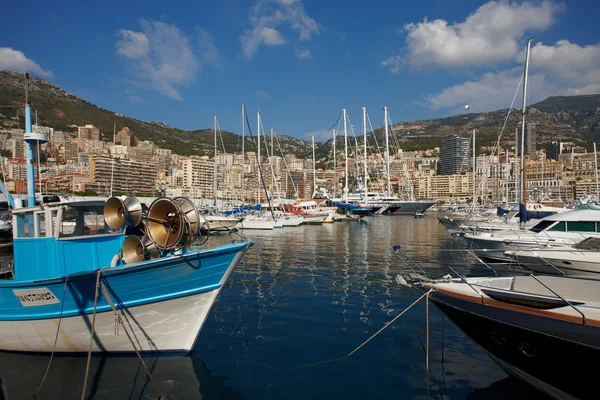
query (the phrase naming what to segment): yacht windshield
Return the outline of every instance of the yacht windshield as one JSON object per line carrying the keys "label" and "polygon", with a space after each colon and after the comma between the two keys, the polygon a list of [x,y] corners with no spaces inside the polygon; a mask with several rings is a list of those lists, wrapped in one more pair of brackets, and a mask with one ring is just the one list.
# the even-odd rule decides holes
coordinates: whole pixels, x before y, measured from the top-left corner
{"label": "yacht windshield", "polygon": [[543,220],[541,221],[530,229],[533,232],[540,232],[545,230],[551,226],[552,225],[556,223],[556,221],[551,221]]}

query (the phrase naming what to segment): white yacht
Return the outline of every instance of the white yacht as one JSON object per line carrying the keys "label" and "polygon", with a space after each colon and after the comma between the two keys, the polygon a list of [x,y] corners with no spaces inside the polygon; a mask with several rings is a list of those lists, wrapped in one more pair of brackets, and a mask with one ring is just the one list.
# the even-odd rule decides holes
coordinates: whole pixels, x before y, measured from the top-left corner
{"label": "white yacht", "polygon": [[[495,232],[515,230],[519,230],[519,205],[513,207],[504,215],[499,215],[499,208],[478,209],[452,213],[448,213],[438,217],[439,222],[452,234],[461,235],[470,231],[471,233],[481,231],[486,232]],[[539,217],[546,216],[572,210],[564,207],[560,207],[548,206],[541,203],[528,203],[526,207],[528,214]],[[539,222],[539,219],[531,219],[526,224],[527,229],[531,228]]]}
{"label": "white yacht", "polygon": [[510,261],[511,257],[505,254],[506,251],[512,251],[523,250],[548,246],[571,246],[589,237],[600,237],[600,211],[589,209],[581,209],[561,213],[545,217],[528,230],[513,230],[498,232],[485,232],[465,233],[463,237],[478,256],[488,259],[503,261]]}
{"label": "white yacht", "polygon": [[523,267],[531,271],[548,274],[570,275],[581,276],[600,276],[600,238],[596,237],[589,237],[572,246],[556,247],[546,247],[528,250],[507,251],[506,255],[511,257]]}

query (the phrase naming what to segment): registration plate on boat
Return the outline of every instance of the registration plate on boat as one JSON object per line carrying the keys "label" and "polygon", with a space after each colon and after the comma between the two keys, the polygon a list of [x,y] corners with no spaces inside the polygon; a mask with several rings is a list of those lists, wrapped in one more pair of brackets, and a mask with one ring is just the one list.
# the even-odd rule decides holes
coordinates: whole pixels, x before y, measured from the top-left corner
{"label": "registration plate on boat", "polygon": [[36,289],[16,290],[12,291],[24,307],[34,306],[38,306],[54,304],[59,304],[60,302],[48,288],[40,288]]}

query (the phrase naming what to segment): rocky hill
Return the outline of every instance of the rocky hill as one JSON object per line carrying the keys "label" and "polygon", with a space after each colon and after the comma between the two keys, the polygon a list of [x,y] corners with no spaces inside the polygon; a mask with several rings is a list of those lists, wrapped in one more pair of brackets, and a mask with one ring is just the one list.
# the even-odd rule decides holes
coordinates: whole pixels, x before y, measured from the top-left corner
{"label": "rocky hill", "polygon": [[[176,154],[189,155],[212,154],[214,143],[214,134],[211,128],[200,130],[186,131],[172,127],[160,122],[138,120],[94,105],[42,79],[30,77],[29,82],[30,103],[37,114],[39,124],[52,127],[58,130],[73,131],[72,125],[92,124],[102,130],[108,138],[112,138],[113,125],[115,122],[117,131],[126,126],[141,140],[151,140],[160,147],[170,149]],[[16,127],[16,123],[12,119],[23,106],[24,98],[24,75],[0,70],[0,127]],[[290,137],[280,137],[281,147],[288,153],[307,153],[310,148],[310,143]],[[224,144],[228,151],[241,151],[241,137],[232,133],[223,131],[222,136]],[[246,150],[252,150],[253,146],[247,137]],[[21,127],[24,125],[22,111],[19,116]]]}
{"label": "rocky hill", "polygon": [[[211,154],[214,140],[212,129],[184,131],[159,122],[137,120],[94,105],[44,80],[32,77],[30,81],[30,99],[37,113],[40,124],[71,131],[70,125],[94,124],[104,132],[112,132],[115,121],[118,130],[127,126],[140,140],[149,140],[178,154]],[[537,123],[538,144],[550,138],[572,139],[587,144],[600,140],[600,95],[584,95],[580,96],[558,96],[549,98],[528,108],[527,121]],[[392,143],[399,142],[404,151],[438,147],[439,137],[446,134],[459,134],[476,128],[478,132],[478,144],[489,145],[495,142],[502,128],[509,110],[505,109],[491,112],[463,114],[445,118],[400,122],[393,125],[390,131],[395,134]],[[0,70],[0,125],[5,127],[16,126],[13,119],[23,102],[23,75]],[[303,159],[312,155],[310,142],[282,135],[279,140],[285,154],[295,154]],[[502,139],[503,145],[514,143],[514,131],[522,116],[520,110],[512,109]],[[241,137],[232,133],[223,131],[223,141],[228,151],[241,151]],[[332,146],[330,140],[317,146],[316,155],[322,162],[326,161]],[[380,126],[375,132],[379,145],[383,144],[383,130]],[[373,134],[369,134],[370,146],[374,146]],[[339,138],[338,148],[343,149],[343,138]],[[246,144],[248,151],[253,148],[251,143]]]}

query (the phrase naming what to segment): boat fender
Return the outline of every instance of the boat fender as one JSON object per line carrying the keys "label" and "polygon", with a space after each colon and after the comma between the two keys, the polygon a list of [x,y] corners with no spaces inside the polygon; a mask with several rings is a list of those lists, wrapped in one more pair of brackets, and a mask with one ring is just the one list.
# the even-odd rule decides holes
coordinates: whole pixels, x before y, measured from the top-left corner
{"label": "boat fender", "polygon": [[[116,267],[118,265],[121,258],[121,252],[120,252],[116,254],[114,254],[116,255],[112,258],[110,266],[112,267]],[[1,400],[1,397],[0,399]]]}

